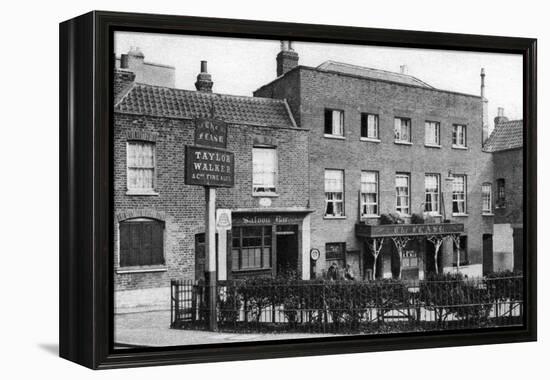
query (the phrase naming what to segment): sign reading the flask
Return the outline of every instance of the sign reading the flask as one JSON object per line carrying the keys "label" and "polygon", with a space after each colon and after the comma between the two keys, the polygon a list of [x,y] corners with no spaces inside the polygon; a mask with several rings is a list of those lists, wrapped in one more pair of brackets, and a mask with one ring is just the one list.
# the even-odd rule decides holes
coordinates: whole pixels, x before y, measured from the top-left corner
{"label": "sign reading the flask", "polygon": [[203,146],[223,149],[227,148],[227,125],[224,121],[208,118],[199,118],[195,120],[195,136],[194,141],[195,145],[199,145]]}
{"label": "sign reading the flask", "polygon": [[185,184],[189,185],[193,185],[217,187],[234,187],[234,154],[231,152],[204,147],[192,146],[186,146]]}

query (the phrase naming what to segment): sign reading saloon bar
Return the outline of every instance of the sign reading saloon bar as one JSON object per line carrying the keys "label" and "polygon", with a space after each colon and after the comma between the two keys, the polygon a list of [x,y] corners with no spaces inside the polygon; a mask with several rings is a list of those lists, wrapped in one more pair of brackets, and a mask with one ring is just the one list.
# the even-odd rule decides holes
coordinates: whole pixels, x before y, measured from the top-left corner
{"label": "sign reading saloon bar", "polygon": [[195,120],[195,135],[194,141],[195,145],[198,145],[216,148],[220,148],[225,149],[227,146],[227,124],[220,120],[205,118],[200,118]]}
{"label": "sign reading saloon bar", "polygon": [[437,223],[435,224],[404,224],[382,225],[372,225],[356,224],[356,235],[362,237],[366,237],[370,238],[375,237],[414,236],[429,235],[440,235],[460,233],[464,231],[464,225],[457,223]]}
{"label": "sign reading saloon bar", "polygon": [[186,164],[185,183],[188,185],[194,185],[216,187],[234,187],[234,153],[210,148],[194,146],[186,146]]}

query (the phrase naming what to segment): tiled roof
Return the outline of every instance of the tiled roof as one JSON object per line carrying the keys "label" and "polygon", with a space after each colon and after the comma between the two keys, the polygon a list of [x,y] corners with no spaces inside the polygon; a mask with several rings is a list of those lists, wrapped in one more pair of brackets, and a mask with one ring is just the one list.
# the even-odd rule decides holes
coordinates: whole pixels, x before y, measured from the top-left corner
{"label": "tiled roof", "polygon": [[284,100],[254,97],[226,95],[196,91],[185,90],[135,83],[129,90],[115,105],[115,112],[142,115],[189,119],[211,116],[213,110],[216,117],[230,123],[264,126],[287,127],[296,127]]}
{"label": "tiled roof", "polygon": [[484,147],[483,150],[487,152],[495,152],[512,149],[523,147],[523,120],[512,120],[514,121],[509,121],[498,123],[491,134]]}
{"label": "tiled roof", "polygon": [[331,61],[326,61],[317,67],[318,70],[338,72],[340,73],[358,76],[368,78],[393,82],[410,85],[418,86],[428,88],[435,88],[412,76],[388,71],[353,65],[346,63]]}

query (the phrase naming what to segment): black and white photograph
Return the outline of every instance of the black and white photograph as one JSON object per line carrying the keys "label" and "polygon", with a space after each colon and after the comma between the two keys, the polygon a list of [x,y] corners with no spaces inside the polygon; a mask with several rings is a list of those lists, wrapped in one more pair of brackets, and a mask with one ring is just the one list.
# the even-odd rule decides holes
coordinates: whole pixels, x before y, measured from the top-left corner
{"label": "black and white photograph", "polygon": [[391,336],[398,334],[486,330],[524,326],[524,151],[523,56],[517,54],[342,44],[283,39],[260,39],[118,31],[113,36],[112,192],[112,270],[115,349],[178,346],[366,335]]}

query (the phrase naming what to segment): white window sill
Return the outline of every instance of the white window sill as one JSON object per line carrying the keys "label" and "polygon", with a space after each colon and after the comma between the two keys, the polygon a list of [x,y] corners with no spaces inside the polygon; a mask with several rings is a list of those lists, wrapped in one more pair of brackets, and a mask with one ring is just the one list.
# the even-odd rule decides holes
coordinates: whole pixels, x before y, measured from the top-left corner
{"label": "white window sill", "polygon": [[145,190],[127,190],[126,195],[133,196],[158,196],[159,194],[158,192]]}
{"label": "white window sill", "polygon": [[490,217],[494,216],[494,213],[486,212],[484,212],[483,211],[482,216],[486,216]]}
{"label": "white window sill", "polygon": [[441,149],[441,145],[437,144],[433,144],[425,143],[425,145],[424,143],[425,147],[432,148],[436,148]]}
{"label": "white window sill", "polygon": [[324,137],[326,138],[333,139],[344,140],[347,139],[343,136],[334,135],[330,134],[324,134]]}
{"label": "white window sill", "polygon": [[361,215],[361,219],[379,219],[380,217],[380,215]]}
{"label": "white window sill", "polygon": [[260,192],[253,192],[252,196],[255,197],[279,197],[279,194],[271,192],[264,192],[266,193]]}
{"label": "white window sill", "polygon": [[437,212],[424,212],[424,215],[430,217],[442,217],[443,215]]}
{"label": "white window sill", "polygon": [[467,213],[452,213],[452,216],[455,217],[466,217],[470,215]]}
{"label": "white window sill", "polygon": [[168,271],[166,266],[153,266],[149,267],[145,266],[142,267],[120,267],[116,269],[116,273],[119,274],[143,273],[162,272]]}
{"label": "white window sill", "polygon": [[456,145],[452,145],[452,149],[464,150],[468,150],[468,147],[464,146]]}
{"label": "white window sill", "polygon": [[325,215],[323,218],[323,219],[330,220],[339,220],[346,219],[346,216],[329,216]]}
{"label": "white window sill", "polygon": [[408,141],[394,140],[394,143],[400,145],[406,145],[410,146],[414,144],[413,143]]}
{"label": "white window sill", "polygon": [[380,143],[381,141],[380,139],[372,138],[360,137],[360,141],[367,142]]}

